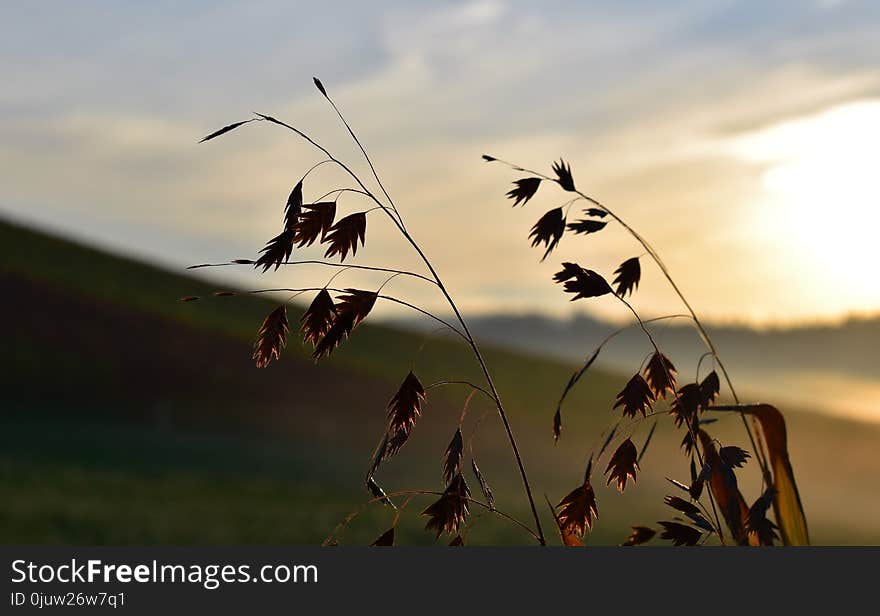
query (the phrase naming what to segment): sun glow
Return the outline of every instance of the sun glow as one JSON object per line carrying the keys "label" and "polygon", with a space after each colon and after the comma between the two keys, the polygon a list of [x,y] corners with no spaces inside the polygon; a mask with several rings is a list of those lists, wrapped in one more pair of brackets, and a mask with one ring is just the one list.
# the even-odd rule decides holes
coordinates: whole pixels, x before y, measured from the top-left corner
{"label": "sun glow", "polygon": [[812,116],[784,122],[736,139],[734,147],[737,156],[763,167],[761,182],[764,198],[757,213],[757,226],[788,252],[788,257],[801,269],[805,298],[824,313],[839,313],[880,310],[880,291],[877,247],[880,231],[880,107],[880,100],[845,104]]}

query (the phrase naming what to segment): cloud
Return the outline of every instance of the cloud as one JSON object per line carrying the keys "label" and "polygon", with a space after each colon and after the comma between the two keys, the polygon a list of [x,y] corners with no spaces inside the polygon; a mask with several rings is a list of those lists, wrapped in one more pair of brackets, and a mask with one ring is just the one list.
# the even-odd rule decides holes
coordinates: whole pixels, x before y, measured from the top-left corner
{"label": "cloud", "polygon": [[[762,162],[739,159],[729,147],[742,133],[880,92],[872,5],[853,1],[825,13],[793,3],[647,2],[598,7],[576,2],[533,3],[482,1],[314,5],[306,10],[271,1],[235,6],[62,5],[54,15],[19,6],[0,27],[4,48],[0,66],[18,85],[0,93],[0,207],[11,214],[181,266],[194,262],[252,255],[277,230],[281,208],[292,183],[320,157],[294,135],[264,124],[249,125],[215,142],[195,146],[199,136],[255,110],[277,115],[307,130],[368,177],[369,171],[333,114],[309,84],[318,73],[366,143],[414,233],[434,256],[467,310],[543,310],[560,314],[572,309],[549,282],[554,258],[542,265],[525,240],[530,226],[562,197],[545,190],[527,208],[511,210],[503,195],[514,175],[478,161],[485,150],[538,168],[561,155],[572,161],[578,183],[619,208],[654,241],[699,306],[718,319],[742,315],[737,297],[744,288],[761,288],[761,297],[749,302],[758,318],[784,313],[787,299],[773,275],[754,274],[764,246],[748,235],[761,188]],[[612,229],[589,240],[565,238],[557,256],[590,261],[608,272],[637,248]],[[365,261],[420,267],[417,259],[378,212],[370,215]],[[647,313],[673,310],[676,302],[661,285],[646,280],[638,299]],[[307,181],[307,196],[347,181],[342,173],[323,168]],[[700,263],[727,261],[723,278]],[[340,203],[347,212],[366,206],[347,195]]]}

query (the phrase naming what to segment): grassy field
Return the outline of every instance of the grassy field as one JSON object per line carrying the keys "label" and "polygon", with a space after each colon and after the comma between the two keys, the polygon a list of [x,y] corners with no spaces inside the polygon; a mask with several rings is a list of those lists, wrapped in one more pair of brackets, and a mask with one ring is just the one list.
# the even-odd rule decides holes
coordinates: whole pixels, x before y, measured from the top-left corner
{"label": "grassy field", "polygon": [[[263,371],[252,367],[249,348],[259,323],[274,305],[268,300],[235,297],[180,304],[181,295],[211,295],[212,285],[1,223],[0,240],[5,248],[0,274],[4,300],[0,306],[8,351],[2,355],[0,434],[0,541],[7,543],[287,543],[320,543],[344,516],[367,500],[362,474],[383,427],[385,403],[411,367],[425,381],[479,377],[465,350],[450,340],[434,339],[419,353],[425,337],[367,324],[331,360],[315,367],[294,336],[282,361]],[[580,481],[586,456],[614,415],[610,408],[623,379],[598,368],[585,379],[567,405],[564,439],[554,448],[549,428],[553,405],[573,366],[490,348],[487,357],[509,411],[539,498],[557,500]],[[788,410],[792,457],[815,543],[879,543],[880,495],[877,489],[879,427]],[[618,543],[631,524],[650,524],[670,516],[661,499],[669,490],[665,476],[687,479],[686,465],[677,445],[681,435],[662,420],[635,489],[621,496],[604,487],[598,490],[600,514],[591,543]],[[385,489],[441,489],[441,455],[455,428],[466,390],[432,390],[429,404],[407,447],[378,476]],[[474,454],[497,496],[499,507],[526,520],[527,510],[498,419],[485,402],[475,399],[464,427],[468,438],[478,417],[486,416],[472,442]],[[395,515],[388,507],[372,506],[351,524],[342,543],[368,543],[387,527]],[[468,543],[517,543],[529,538],[507,522],[479,515]],[[400,541],[433,544],[417,514],[432,498],[414,498],[401,516]],[[747,446],[737,419],[719,421],[712,433],[725,443]],[[744,471],[746,499],[756,498],[754,467]],[[633,426],[636,444],[644,439],[649,423]],[[553,525],[544,505],[544,525]]]}

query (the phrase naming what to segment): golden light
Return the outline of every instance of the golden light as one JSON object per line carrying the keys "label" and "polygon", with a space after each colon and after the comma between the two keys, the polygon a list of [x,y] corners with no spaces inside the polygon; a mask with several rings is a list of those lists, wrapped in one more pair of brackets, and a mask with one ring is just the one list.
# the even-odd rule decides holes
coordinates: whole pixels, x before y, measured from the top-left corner
{"label": "golden light", "polygon": [[736,139],[734,149],[738,156],[763,168],[761,179],[764,197],[757,213],[757,226],[788,250],[791,264],[803,269],[796,274],[810,289],[804,295],[818,312],[839,314],[880,309],[879,259],[877,249],[880,221],[880,101],[860,101],[841,105],[811,116],[783,122]]}

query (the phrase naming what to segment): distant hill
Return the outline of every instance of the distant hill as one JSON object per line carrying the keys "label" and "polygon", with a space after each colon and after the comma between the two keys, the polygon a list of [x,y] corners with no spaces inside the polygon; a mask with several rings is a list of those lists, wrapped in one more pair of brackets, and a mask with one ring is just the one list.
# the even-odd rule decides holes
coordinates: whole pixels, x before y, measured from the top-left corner
{"label": "distant hill", "polygon": [[[849,320],[838,325],[817,325],[758,330],[745,327],[707,326],[729,370],[738,382],[745,383],[748,392],[818,409],[830,409],[843,414],[880,418],[880,405],[876,402],[880,387],[880,364],[875,357],[880,346],[880,317]],[[473,332],[487,342],[533,354],[576,361],[588,356],[602,339],[619,327],[584,315],[565,320],[539,315],[517,315],[497,314],[471,319]],[[695,331],[684,318],[649,325],[664,350],[687,375],[696,369],[695,361],[705,350]],[[630,327],[603,350],[598,362],[614,371],[630,372],[651,349],[638,327]],[[399,323],[405,327],[420,328],[415,321]]]}
{"label": "distant hill", "polygon": [[[250,361],[251,343],[261,320],[275,305],[271,299],[210,297],[216,286],[0,221],[0,285],[4,351],[0,356],[0,491],[0,541],[7,543],[319,543],[338,522],[368,498],[363,488],[364,468],[384,424],[387,401],[410,368],[427,383],[442,379],[480,379],[466,350],[456,342],[367,323],[327,362],[315,367],[293,333],[282,360],[262,371]],[[486,355],[506,404],[537,493],[556,500],[581,480],[586,456],[615,416],[611,408],[622,377],[601,369],[592,370],[566,404],[564,438],[554,447],[549,427],[553,406],[575,362],[489,347]],[[873,487],[880,465],[876,451],[880,427],[788,410],[790,449],[816,543],[880,543],[880,495]],[[589,542],[614,544],[626,536],[630,523],[652,524],[671,515],[661,500],[670,488],[664,477],[686,478],[688,470],[677,448],[682,435],[662,420],[643,463],[637,487],[620,496],[597,481],[600,516]],[[466,391],[435,389],[408,445],[378,476],[386,489],[441,488],[441,455],[458,423]],[[476,398],[462,427],[468,437],[481,424],[471,446],[503,509],[526,520],[527,510],[500,425],[490,406]],[[352,524],[343,542],[367,544],[388,526],[395,513],[374,506]],[[526,540],[512,525],[483,515],[467,542],[512,543]],[[403,543],[433,543],[418,513],[429,501],[421,497],[403,513],[399,536]],[[713,436],[746,447],[738,421],[713,423]],[[755,472],[747,466],[741,475],[747,499],[756,498]],[[633,438],[641,442],[650,425],[634,425]],[[203,302],[179,303],[184,295],[204,296]],[[545,527],[553,528],[549,513],[542,510]],[[300,310],[294,305],[290,317],[294,326]],[[529,326],[516,335],[533,335]]]}

